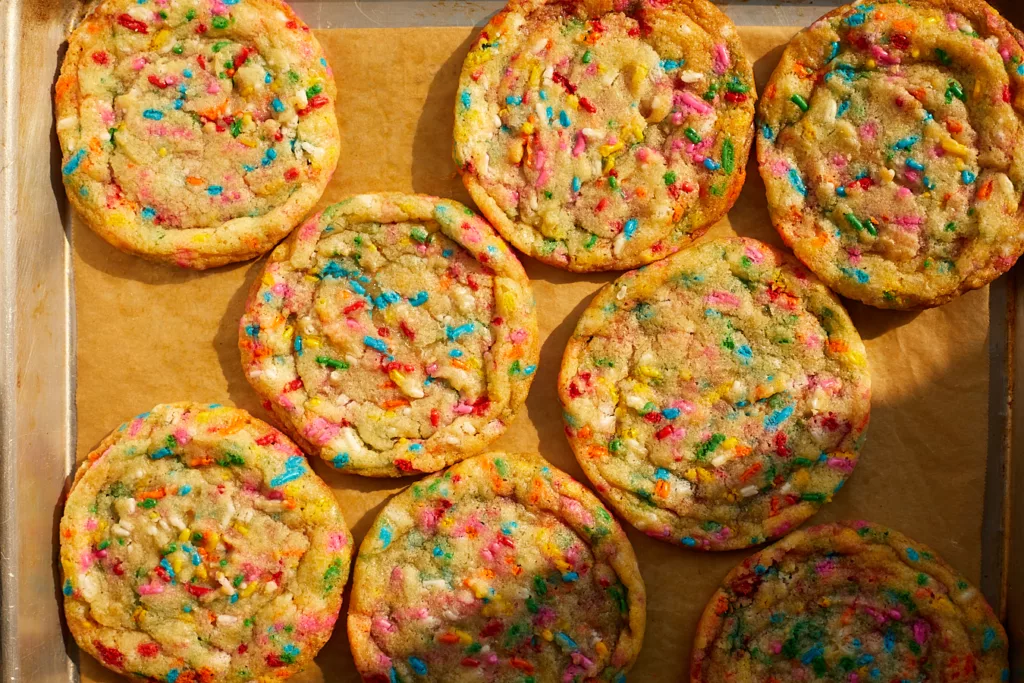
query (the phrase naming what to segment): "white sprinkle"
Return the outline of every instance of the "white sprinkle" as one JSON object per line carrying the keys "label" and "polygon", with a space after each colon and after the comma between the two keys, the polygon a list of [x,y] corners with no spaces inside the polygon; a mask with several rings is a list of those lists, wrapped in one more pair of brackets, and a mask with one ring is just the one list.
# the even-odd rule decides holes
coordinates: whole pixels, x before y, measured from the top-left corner
{"label": "white sprinkle", "polygon": [[748,498],[753,496],[758,493],[758,488],[753,485],[749,485],[740,490],[740,494],[744,497]]}
{"label": "white sprinkle", "polygon": [[679,75],[680,80],[686,83],[693,83],[701,80],[705,77],[701,73],[689,70],[683,70]]}
{"label": "white sprinkle", "polygon": [[217,615],[217,626],[229,626],[234,624],[238,622],[238,617],[230,615]]}

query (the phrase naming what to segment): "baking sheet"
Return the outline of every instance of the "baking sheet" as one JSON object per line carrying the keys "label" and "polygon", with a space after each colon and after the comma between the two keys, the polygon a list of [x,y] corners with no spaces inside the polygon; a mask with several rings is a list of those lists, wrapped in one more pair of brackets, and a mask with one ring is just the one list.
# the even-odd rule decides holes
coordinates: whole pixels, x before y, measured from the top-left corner
{"label": "baking sheet", "polygon": [[[844,489],[812,521],[860,517],[892,526],[934,549],[975,584],[980,576],[982,507],[988,439],[989,329],[988,293],[981,289],[940,308],[919,313],[884,312],[851,303],[850,311],[867,344],[874,385],[872,421],[859,466]],[[190,400],[230,403],[268,419],[242,373],[237,348],[237,326],[248,287],[263,266],[257,261],[200,273],[172,270],[119,253],[75,220],[73,241],[78,335],[77,454],[81,459],[105,434],[125,419],[162,402]],[[324,198],[325,205],[350,193],[389,190],[427,192],[470,203],[451,162],[451,130],[458,72],[475,30],[468,28],[419,28],[415,29],[332,29],[317,32],[334,68],[339,89],[338,112],[343,137],[341,162]],[[629,680],[646,682],[679,681],[688,668],[693,631],[701,611],[723,576],[748,553],[703,554],[652,540],[628,528],[648,590],[648,625],[644,648]],[[534,450],[585,482],[563,434],[555,382],[565,343],[592,294],[614,274],[576,276],[524,258],[537,301],[542,343],[540,366],[525,410],[494,447],[509,450]],[[369,480],[341,474],[317,462],[313,466],[334,490],[358,542],[386,499],[412,480]],[[752,163],[737,206],[709,234],[737,233],[779,244],[768,217],[763,186]],[[761,86],[774,67],[783,45],[797,29],[739,27]],[[317,665],[295,681],[357,681],[348,650],[343,617]],[[121,681],[85,655],[81,662],[84,681]]]}

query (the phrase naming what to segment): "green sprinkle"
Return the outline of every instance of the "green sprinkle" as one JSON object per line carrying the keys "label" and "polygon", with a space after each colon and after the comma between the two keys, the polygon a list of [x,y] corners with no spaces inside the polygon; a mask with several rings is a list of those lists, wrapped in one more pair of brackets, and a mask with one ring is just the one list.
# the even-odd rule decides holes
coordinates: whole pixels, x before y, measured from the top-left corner
{"label": "green sprinkle", "polygon": [[319,364],[334,369],[339,369],[344,370],[350,367],[349,363],[331,358],[326,356],[317,356],[315,361]]}
{"label": "green sprinkle", "polygon": [[154,508],[157,504],[156,499],[152,498],[147,498],[141,503],[141,507],[146,509],[150,509]]}
{"label": "green sprinkle", "polygon": [[190,22],[191,21],[195,18],[196,14],[195,8],[191,8],[186,12],[185,17],[186,21]]}
{"label": "green sprinkle", "polygon": [[598,238],[596,234],[591,234],[584,245],[586,249],[590,249],[595,245]]}
{"label": "green sprinkle", "polygon": [[231,135],[236,138],[240,135],[242,126],[242,122],[240,118],[236,118],[232,123],[230,129]]}
{"label": "green sprinkle", "polygon": [[701,142],[702,138],[692,127],[687,127],[684,132],[686,136],[691,142],[696,143]]}
{"label": "green sprinkle", "polygon": [[228,27],[229,23],[228,18],[221,16],[215,16],[212,20],[212,26],[217,29],[224,29]]}
{"label": "green sprinkle", "polygon": [[819,502],[825,502],[828,496],[824,493],[803,493],[800,497],[802,501]]}
{"label": "green sprinkle", "polygon": [[589,64],[592,59],[592,53],[590,50],[586,50],[582,56],[582,64]]}
{"label": "green sprinkle", "polygon": [[323,87],[321,83],[317,83],[307,89],[306,92],[307,98],[311,98],[322,91]]}
{"label": "green sprinkle", "polygon": [[608,181],[609,187],[613,190],[618,190],[618,182],[615,176],[609,176]]}
{"label": "green sprinkle", "polygon": [[669,171],[664,174],[663,179],[666,185],[671,185],[676,182],[677,178],[677,174],[673,171]]}
{"label": "green sprinkle", "polygon": [[722,148],[721,165],[726,174],[730,174],[733,172],[735,165],[735,152],[733,143],[730,137],[725,139]]}
{"label": "green sprinkle", "polygon": [[715,433],[710,438],[699,445],[695,453],[695,458],[698,460],[704,460],[722,444],[726,438],[724,434],[720,433]]}
{"label": "green sprinkle", "polygon": [[177,55],[181,55],[183,53],[184,49],[183,45],[177,44],[179,45],[175,45],[172,49],[172,52]]}
{"label": "green sprinkle", "polygon": [[863,222],[858,219],[853,213],[846,213],[845,217],[847,221],[855,230],[859,232],[865,229]]}
{"label": "green sprinkle", "polygon": [[956,225],[954,222],[950,222],[945,225],[945,231],[950,232],[955,232],[956,230]]}
{"label": "green sprinkle", "polygon": [[945,95],[946,102],[949,103],[952,101],[952,96],[965,102],[965,95],[962,87],[960,83],[954,79],[950,79],[947,85],[947,89]]}
{"label": "green sprinkle", "polygon": [[795,94],[791,96],[790,100],[800,108],[804,112],[808,111],[809,107],[808,103],[804,97],[798,94]]}
{"label": "green sprinkle", "polygon": [[935,48],[934,52],[939,61],[944,65],[948,66],[952,64],[952,58],[950,58],[947,52],[941,48]]}
{"label": "green sprinkle", "polygon": [[226,46],[230,44],[230,41],[218,41],[213,44],[212,49],[213,52],[216,53],[218,52]]}
{"label": "green sprinkle", "polygon": [[747,93],[750,89],[748,85],[744,84],[738,77],[733,77],[728,84],[727,88],[730,92],[739,93]]}
{"label": "green sprinkle", "polygon": [[418,226],[410,232],[410,237],[414,240],[422,244],[426,242],[428,234],[424,228]]}

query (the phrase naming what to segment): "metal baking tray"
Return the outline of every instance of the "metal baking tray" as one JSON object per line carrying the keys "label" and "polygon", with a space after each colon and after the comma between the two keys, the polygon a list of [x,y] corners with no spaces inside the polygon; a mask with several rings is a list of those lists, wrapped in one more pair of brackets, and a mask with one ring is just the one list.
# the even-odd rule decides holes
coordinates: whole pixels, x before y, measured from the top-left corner
{"label": "metal baking tray", "polygon": [[[77,0],[0,0],[0,611],[0,677],[4,682],[78,682],[77,651],[62,625],[56,536],[65,488],[74,466],[76,353],[70,214],[60,177],[60,157],[52,112],[53,88],[66,46],[66,34],[82,15],[86,4]],[[989,448],[982,533],[981,588],[1008,628],[1011,648],[1011,680],[1024,682],[1024,408],[1014,411],[1014,388],[1024,377],[1024,332],[1024,268],[1020,265],[990,286],[990,353]],[[498,0],[462,1],[412,0],[301,0],[292,6],[314,28],[480,26],[505,3]],[[739,25],[806,25],[841,2],[831,0],[761,1],[720,2],[724,11]],[[1024,28],[1024,1],[991,0],[1013,23]]]}

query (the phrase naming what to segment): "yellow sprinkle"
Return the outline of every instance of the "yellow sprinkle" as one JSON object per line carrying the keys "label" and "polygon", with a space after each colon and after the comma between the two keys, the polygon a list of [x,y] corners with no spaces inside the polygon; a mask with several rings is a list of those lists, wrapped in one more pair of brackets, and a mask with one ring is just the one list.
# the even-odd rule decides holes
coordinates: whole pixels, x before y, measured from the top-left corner
{"label": "yellow sprinkle", "polygon": [[321,342],[319,338],[312,337],[310,338],[304,338],[303,342],[306,347],[311,348],[318,348],[321,346]]}
{"label": "yellow sprinkle", "polygon": [[574,110],[578,110],[579,102],[578,98],[574,95],[568,95],[566,99],[566,103],[568,107]]}
{"label": "yellow sprinkle", "polygon": [[294,333],[294,328],[290,325],[286,325],[283,331],[283,335],[285,339],[291,339]]}
{"label": "yellow sprinkle", "polygon": [[638,366],[638,372],[643,376],[656,379],[660,379],[662,376],[661,372],[654,367],[645,365]]}
{"label": "yellow sprinkle", "polygon": [[175,573],[176,574],[180,573],[183,564],[182,557],[181,553],[174,553],[170,563]]}
{"label": "yellow sprinkle", "polygon": [[531,122],[527,121],[523,125],[521,129],[522,133],[528,135],[533,133],[535,129]]}
{"label": "yellow sprinkle", "polygon": [[464,631],[458,630],[454,632],[460,638],[460,643],[464,645],[470,645],[473,641],[473,637],[468,633]]}
{"label": "yellow sprinkle", "polygon": [[248,584],[240,593],[241,597],[249,597],[259,587],[260,583],[258,580],[254,580],[254,581]]}
{"label": "yellow sprinkle", "polygon": [[248,137],[241,137],[237,139],[244,145],[250,148],[254,148],[257,146],[257,142],[255,139]]}
{"label": "yellow sprinkle", "polygon": [[315,397],[308,400],[306,405],[311,408],[316,408],[320,407],[322,403],[321,399]]}
{"label": "yellow sprinkle", "polygon": [[273,276],[269,274],[265,274],[262,279],[262,284],[268,286],[273,286],[275,282]]}
{"label": "yellow sprinkle", "polygon": [[649,72],[645,65],[639,64],[634,69],[631,76],[631,89],[635,92],[643,82]]}
{"label": "yellow sprinkle", "polygon": [[545,630],[541,631],[541,635],[544,639],[548,641],[552,641],[553,640],[553,636],[552,632],[548,629],[543,629]]}
{"label": "yellow sprinkle", "polygon": [[806,486],[809,482],[810,477],[808,471],[805,469],[800,469],[792,476],[791,481],[794,486],[801,489]]}
{"label": "yellow sprinkle", "polygon": [[973,96],[976,98],[980,94],[981,88],[981,81],[976,79],[973,92]]}
{"label": "yellow sprinkle", "polygon": [[166,157],[167,153],[167,151],[165,147],[161,147],[160,149],[159,147],[158,153],[160,157]]}
{"label": "yellow sprinkle", "polygon": [[144,608],[139,607],[134,611],[133,616],[136,622],[139,622],[146,616],[147,612]]}
{"label": "yellow sprinkle", "polygon": [[606,157],[619,151],[624,148],[624,144],[621,140],[612,145],[607,144],[599,146],[599,152],[601,156]]}
{"label": "yellow sprinkle", "polygon": [[203,242],[208,241],[209,235],[202,233],[192,236],[192,241],[197,242]]}
{"label": "yellow sprinkle", "polygon": [[722,444],[722,449],[734,449],[738,443],[738,440],[734,437],[728,437]]}
{"label": "yellow sprinkle", "polygon": [[248,527],[237,522],[232,525],[236,530],[244,536],[248,536],[249,532]]}
{"label": "yellow sprinkle", "polygon": [[216,547],[220,540],[220,534],[214,531],[211,531],[206,535],[205,540],[205,545],[208,550],[214,550]]}
{"label": "yellow sprinkle", "polygon": [[186,528],[179,533],[178,538],[178,542],[186,542],[191,534],[190,529]]}
{"label": "yellow sprinkle", "polygon": [[920,52],[918,48],[914,48],[911,50],[911,54],[912,58],[917,58],[920,56]]}
{"label": "yellow sprinkle", "polygon": [[157,49],[161,48],[167,43],[171,36],[170,30],[164,29],[158,32],[154,37],[152,43],[153,47]]}
{"label": "yellow sprinkle", "polygon": [[606,644],[602,641],[598,641],[595,645],[595,649],[598,655],[602,657],[606,656],[608,653],[608,648]]}
{"label": "yellow sprinkle", "polygon": [[201,564],[201,565],[197,566],[195,572],[199,578],[204,580],[208,578],[207,570],[206,570],[205,566]]}
{"label": "yellow sprinkle", "polygon": [[541,71],[539,66],[534,66],[531,71],[529,80],[529,84],[531,88],[535,88],[539,85],[540,81]]}

